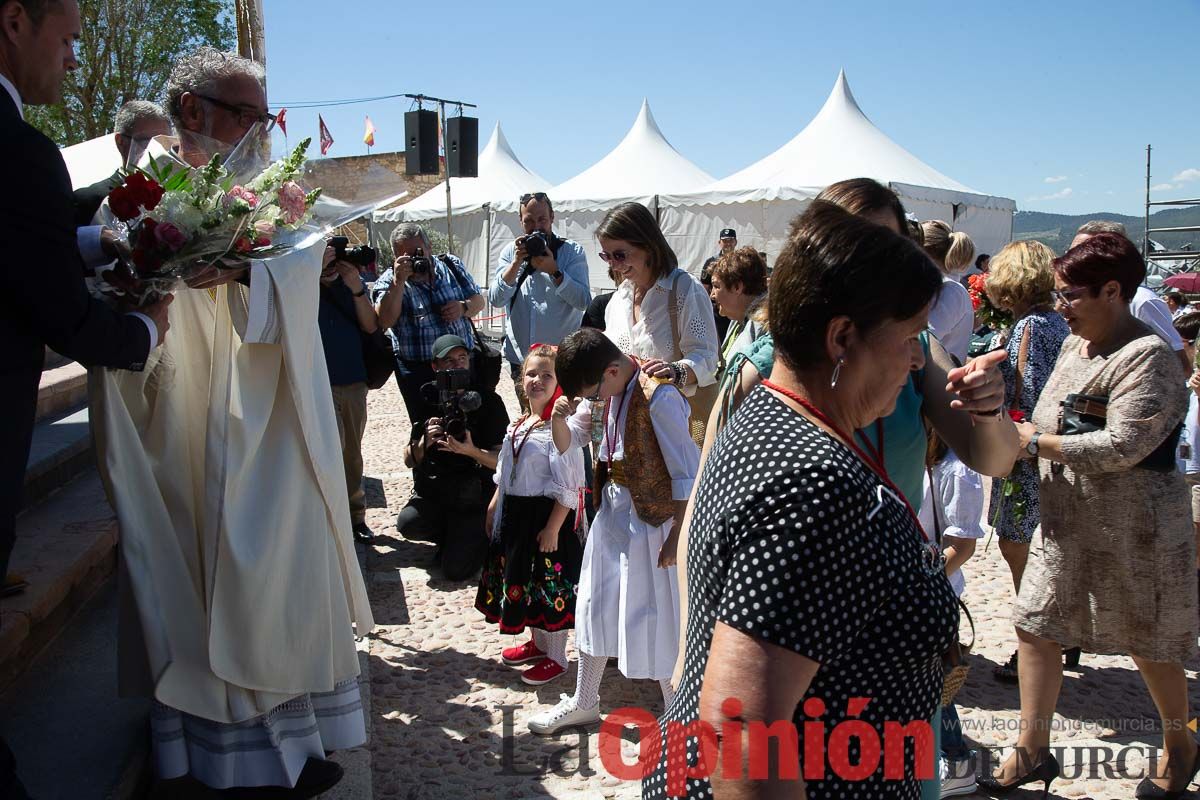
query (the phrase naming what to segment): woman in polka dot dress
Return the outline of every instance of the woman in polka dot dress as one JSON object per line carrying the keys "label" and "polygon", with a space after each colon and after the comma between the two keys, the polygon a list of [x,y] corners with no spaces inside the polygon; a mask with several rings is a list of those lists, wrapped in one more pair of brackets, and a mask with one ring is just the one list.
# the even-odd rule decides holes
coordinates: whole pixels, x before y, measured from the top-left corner
{"label": "woman in polka dot dress", "polygon": [[[810,798],[917,798],[919,777],[934,776],[932,718],[939,702],[942,679],[941,656],[956,635],[956,601],[939,556],[904,498],[888,478],[878,452],[846,435],[890,413],[909,376],[925,359],[919,339],[941,275],[912,242],[823,201],[815,201],[795,225],[776,264],[769,303],[777,355],[771,380],[754,391],[718,438],[698,485],[688,567],[690,604],[683,681],[662,722],[662,759],[643,783],[643,798],[712,797],[715,789],[770,792],[805,787]],[[768,758],[758,724],[775,725],[774,731],[796,730],[777,758]],[[750,781],[750,767],[767,772]]]}

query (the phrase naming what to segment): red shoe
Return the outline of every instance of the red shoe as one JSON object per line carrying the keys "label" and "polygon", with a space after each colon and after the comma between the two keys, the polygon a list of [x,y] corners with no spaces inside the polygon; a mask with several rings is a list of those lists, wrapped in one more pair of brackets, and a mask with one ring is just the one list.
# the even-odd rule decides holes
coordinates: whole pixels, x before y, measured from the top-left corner
{"label": "red shoe", "polygon": [[563,674],[568,670],[549,657],[545,657],[531,668],[522,673],[522,680],[528,685],[541,685],[547,683]]}
{"label": "red shoe", "polygon": [[539,650],[532,639],[522,645],[507,648],[502,651],[502,662],[507,665],[511,666],[515,666],[543,659],[546,654]]}

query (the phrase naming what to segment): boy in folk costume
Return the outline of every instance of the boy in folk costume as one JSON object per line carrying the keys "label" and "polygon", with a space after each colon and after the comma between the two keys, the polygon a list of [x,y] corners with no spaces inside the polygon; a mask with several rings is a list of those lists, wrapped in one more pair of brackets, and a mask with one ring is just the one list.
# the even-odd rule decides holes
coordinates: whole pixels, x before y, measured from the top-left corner
{"label": "boy in folk costume", "polygon": [[659,680],[666,706],[674,694],[669,682],[676,656],[679,619],[679,597],[675,564],[680,522],[698,470],[699,452],[689,433],[689,405],[673,385],[646,376],[632,357],[624,354],[602,332],[586,328],[567,336],[560,345],[555,366],[564,396],[555,403],[552,419],[554,442],[560,452],[589,444],[591,432],[591,402],[603,402],[605,430],[597,461],[594,490],[598,510],[586,543],[576,601],[576,641],[579,665],[575,696],[563,695],[558,704],[530,718],[530,731],[547,736],[567,727],[599,722],[599,686],[607,658],[617,656],[619,669],[627,678]]}

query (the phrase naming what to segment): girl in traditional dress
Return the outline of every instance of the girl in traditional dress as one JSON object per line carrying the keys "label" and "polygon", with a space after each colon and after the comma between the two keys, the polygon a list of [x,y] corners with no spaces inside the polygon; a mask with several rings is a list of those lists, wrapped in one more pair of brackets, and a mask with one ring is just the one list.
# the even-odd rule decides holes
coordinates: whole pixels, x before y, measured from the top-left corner
{"label": "girl in traditional dress", "polygon": [[555,400],[561,396],[555,373],[555,347],[535,343],[522,364],[521,381],[531,409],[511,426],[502,445],[496,476],[497,489],[490,504],[484,523],[492,545],[482,575],[475,606],[490,622],[498,623],[501,633],[518,634],[531,627],[533,637],[524,644],[502,650],[502,662],[512,666],[535,663],[521,675],[525,684],[542,685],[565,673],[567,632],[574,627],[576,592],[583,551],[577,531],[583,526],[577,515],[584,480],[583,451],[577,446],[560,455],[554,444],[549,419]]}

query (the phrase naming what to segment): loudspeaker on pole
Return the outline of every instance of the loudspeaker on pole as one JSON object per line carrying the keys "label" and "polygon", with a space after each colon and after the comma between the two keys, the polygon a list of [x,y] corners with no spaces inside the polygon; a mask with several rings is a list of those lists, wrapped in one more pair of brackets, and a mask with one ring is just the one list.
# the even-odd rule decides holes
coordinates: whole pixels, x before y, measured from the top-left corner
{"label": "loudspeaker on pole", "polygon": [[478,140],[479,120],[473,117],[457,116],[448,119],[446,124],[448,141],[447,166],[447,174],[452,177],[478,177],[478,155],[479,149]]}
{"label": "loudspeaker on pole", "polygon": [[438,113],[429,109],[405,112],[406,174],[437,175],[439,171],[438,156]]}

